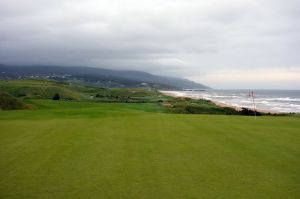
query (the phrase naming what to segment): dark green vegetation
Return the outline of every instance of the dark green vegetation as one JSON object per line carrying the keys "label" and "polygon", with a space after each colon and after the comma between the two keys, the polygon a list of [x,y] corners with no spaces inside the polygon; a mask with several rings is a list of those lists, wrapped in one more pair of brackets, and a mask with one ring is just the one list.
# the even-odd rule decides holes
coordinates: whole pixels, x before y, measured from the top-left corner
{"label": "dark green vegetation", "polygon": [[29,80],[18,80],[0,81],[0,89],[5,92],[9,93],[13,96],[24,100],[25,101],[29,99],[52,99],[55,94],[59,94],[61,100],[83,101],[98,102],[157,102],[160,100],[169,99],[170,97],[164,96],[157,91],[149,89],[135,88],[105,88],[84,86],[79,84],[59,82],[43,80],[27,79]]}
{"label": "dark green vegetation", "polygon": [[49,99],[26,99],[36,107],[36,110],[26,110],[0,111],[0,198],[12,199],[17,198],[85,198],[127,198],[132,199],[151,198],[241,198],[245,199],[250,198],[295,199],[300,198],[300,117],[251,117],[212,115],[167,114],[159,103],[96,103],[92,101],[69,101],[61,100],[57,101]]}
{"label": "dark green vegetation", "polygon": [[175,98],[166,96],[155,90],[140,88],[104,88],[85,86],[79,84],[58,82],[42,80],[20,80],[0,81],[0,89],[21,100],[30,105],[34,108],[35,106],[31,102],[32,99],[54,99],[55,94],[59,95],[59,100],[68,101],[95,102],[133,103],[153,103],[153,105],[160,106],[163,112],[190,114],[215,114],[238,115],[248,115],[249,113],[244,114],[243,112],[239,112],[232,108],[226,107],[220,107],[209,101],[205,100],[197,100],[185,98]]}
{"label": "dark green vegetation", "polygon": [[9,110],[20,109],[24,109],[29,108],[23,102],[12,96],[7,93],[3,92],[2,93],[0,89],[0,110]]}
{"label": "dark green vegetation", "polygon": [[167,108],[172,112],[176,113],[191,114],[219,114],[234,115],[238,115],[241,113],[230,107],[220,107],[215,104],[212,102],[204,99],[198,100],[187,98],[174,98],[167,101],[171,106]]}
{"label": "dark green vegetation", "polygon": [[59,93],[64,100],[82,100],[89,97],[82,91],[86,91],[85,87],[78,85],[74,86],[71,84],[56,82],[52,81],[40,80],[15,80],[3,81],[5,80],[0,81],[0,90],[8,93],[15,97],[26,100],[27,99],[52,99],[55,93]]}

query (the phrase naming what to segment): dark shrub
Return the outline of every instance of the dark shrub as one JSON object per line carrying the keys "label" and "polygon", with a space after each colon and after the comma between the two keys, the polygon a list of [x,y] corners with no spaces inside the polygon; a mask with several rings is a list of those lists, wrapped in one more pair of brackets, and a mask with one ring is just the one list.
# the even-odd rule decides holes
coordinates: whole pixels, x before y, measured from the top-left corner
{"label": "dark shrub", "polygon": [[242,110],[240,111],[241,115],[254,116],[254,115],[259,116],[261,116],[261,113],[256,111],[254,112],[253,110],[246,108],[242,107]]}
{"label": "dark shrub", "polygon": [[100,98],[106,97],[101,94],[96,94],[95,97]]}
{"label": "dark shrub", "polygon": [[55,93],[52,99],[55,100],[60,100],[60,95],[57,93]]}

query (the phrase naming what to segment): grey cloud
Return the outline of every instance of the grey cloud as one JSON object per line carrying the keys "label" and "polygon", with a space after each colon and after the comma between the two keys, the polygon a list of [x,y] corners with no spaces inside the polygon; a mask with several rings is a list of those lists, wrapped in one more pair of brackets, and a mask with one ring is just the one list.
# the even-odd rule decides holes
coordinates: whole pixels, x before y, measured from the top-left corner
{"label": "grey cloud", "polygon": [[191,76],[212,73],[218,70],[230,69],[265,68],[279,67],[283,68],[294,67],[300,67],[300,59],[298,55],[300,48],[300,16],[297,9],[300,5],[299,1],[293,0],[237,0],[223,1],[219,0],[201,1],[168,0],[164,1],[152,0],[130,0],[126,1],[114,0],[89,0],[83,1],[59,0],[29,0],[25,2],[20,0],[1,0],[0,5],[0,62],[7,64],[45,64],[68,65],[86,65],[119,69],[132,69],[146,71],[159,74],[179,76]]}

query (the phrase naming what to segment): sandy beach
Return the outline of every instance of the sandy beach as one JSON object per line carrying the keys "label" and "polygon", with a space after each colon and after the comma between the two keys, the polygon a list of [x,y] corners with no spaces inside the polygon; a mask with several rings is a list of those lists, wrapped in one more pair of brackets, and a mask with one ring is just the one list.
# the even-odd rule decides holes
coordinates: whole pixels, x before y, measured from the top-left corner
{"label": "sandy beach", "polygon": [[[199,95],[183,95],[185,94],[179,91],[159,91],[163,94],[168,96],[177,97],[181,97],[195,99],[204,99],[212,101],[212,102],[221,107],[228,107],[233,108],[238,111],[241,111],[243,107],[241,106],[236,106],[229,104],[228,104],[221,102],[215,100],[207,99],[204,97],[198,94]],[[272,110],[256,109],[256,111],[266,113],[274,113],[272,114],[280,113],[280,112]]]}

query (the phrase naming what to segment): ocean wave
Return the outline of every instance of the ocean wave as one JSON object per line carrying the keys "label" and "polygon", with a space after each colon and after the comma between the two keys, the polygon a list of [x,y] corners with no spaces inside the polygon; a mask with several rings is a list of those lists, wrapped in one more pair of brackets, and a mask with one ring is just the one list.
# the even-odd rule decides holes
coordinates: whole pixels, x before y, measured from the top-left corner
{"label": "ocean wave", "polygon": [[294,102],[300,102],[300,98],[295,98],[286,97],[282,98],[260,98],[268,101],[279,101]]}
{"label": "ocean wave", "polygon": [[[183,91],[166,91],[178,97],[182,97],[201,98],[227,104],[231,106],[253,108],[253,103],[248,91],[243,93],[241,92],[237,93],[233,93],[228,90],[228,94],[224,91],[216,92],[218,91],[209,92],[211,91],[203,92],[199,92],[195,91],[191,92],[187,91],[181,92]],[[267,110],[279,112],[296,112],[300,113],[300,101],[299,94],[295,96],[290,96],[282,97],[282,92],[279,92],[277,97],[276,95],[276,91],[272,91],[272,94],[267,93],[263,93],[255,95],[255,101],[257,108],[263,110]],[[289,95],[288,91],[285,95]]]}

